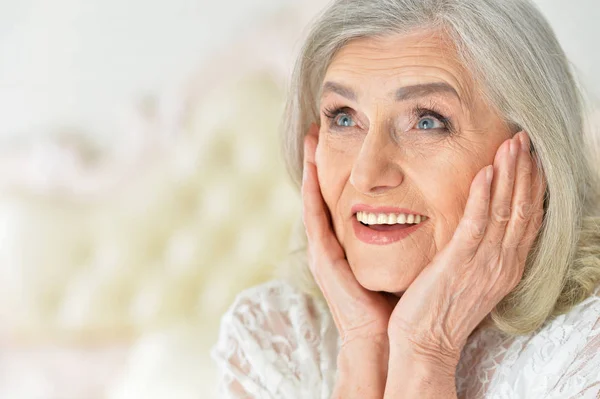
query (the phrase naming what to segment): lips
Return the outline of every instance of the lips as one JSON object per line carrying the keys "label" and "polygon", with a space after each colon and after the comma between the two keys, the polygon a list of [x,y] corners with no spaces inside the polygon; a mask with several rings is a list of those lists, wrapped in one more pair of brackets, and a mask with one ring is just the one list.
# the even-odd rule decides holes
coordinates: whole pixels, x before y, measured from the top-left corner
{"label": "lips", "polygon": [[418,230],[422,224],[426,223],[428,218],[416,224],[380,224],[366,225],[358,221],[356,213],[360,212],[364,212],[376,214],[395,214],[418,215],[425,216],[418,212],[405,208],[386,206],[377,207],[364,204],[357,204],[351,207],[352,217],[351,215],[353,229],[356,237],[361,241],[368,244],[377,245],[387,245],[399,241]]}
{"label": "lips", "polygon": [[380,225],[375,228],[364,225],[358,221],[356,217],[352,217],[352,225],[356,238],[367,244],[376,245],[387,245],[401,240],[415,232],[424,224],[428,222],[428,220],[417,224],[407,225]]}

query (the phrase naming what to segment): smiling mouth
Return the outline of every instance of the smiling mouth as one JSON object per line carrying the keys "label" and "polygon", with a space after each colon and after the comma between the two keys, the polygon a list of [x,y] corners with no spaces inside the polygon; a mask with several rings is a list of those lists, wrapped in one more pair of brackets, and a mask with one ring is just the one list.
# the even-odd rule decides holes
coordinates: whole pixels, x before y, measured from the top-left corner
{"label": "smiling mouth", "polygon": [[401,240],[418,230],[424,222],[430,219],[422,215],[394,213],[372,213],[364,211],[359,211],[353,216],[352,224],[355,235],[358,240],[370,245],[387,245]]}
{"label": "smiling mouth", "polygon": [[354,215],[361,225],[365,226],[377,231],[389,231],[402,229],[422,223],[428,219],[426,216],[420,215],[399,213],[401,214],[391,213],[387,214],[379,213],[380,214],[365,212],[358,212]]}

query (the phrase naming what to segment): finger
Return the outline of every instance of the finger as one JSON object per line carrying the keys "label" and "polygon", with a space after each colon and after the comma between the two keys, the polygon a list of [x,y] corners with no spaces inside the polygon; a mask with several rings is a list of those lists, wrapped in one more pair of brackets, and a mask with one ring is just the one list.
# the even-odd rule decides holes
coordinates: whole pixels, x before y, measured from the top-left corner
{"label": "finger", "polygon": [[316,240],[321,238],[326,235],[323,218],[325,217],[325,206],[318,182],[318,176],[314,159],[317,144],[317,140],[310,131],[304,138],[304,151],[303,174],[302,185],[301,189],[303,204],[303,220],[307,233],[309,239]]}
{"label": "finger", "polygon": [[531,184],[532,172],[532,161],[529,152],[529,141],[525,132],[521,132],[518,136],[520,146],[516,169],[516,176],[515,187],[512,200],[512,207],[511,217],[506,229],[502,245],[503,248],[515,250],[520,245],[522,245],[521,241],[531,216],[532,198],[532,188]]}
{"label": "finger", "polygon": [[494,162],[494,175],[496,176],[492,185],[492,194],[489,225],[485,235],[484,240],[494,246],[501,244],[505,234],[506,228],[511,216],[511,202],[513,193],[515,178],[515,170],[516,160],[519,148],[518,142],[512,138],[504,142],[497,152]]}
{"label": "finger", "polygon": [[316,165],[314,161],[317,142],[317,136],[309,133],[305,138],[304,147],[304,170],[302,187],[303,209],[303,219],[307,232],[309,248],[309,267],[316,283],[322,292],[332,313],[333,318],[341,334],[346,336],[350,330],[358,334],[364,326],[369,326],[369,321],[375,316],[367,312],[355,314],[359,308],[366,306],[371,302],[379,300],[384,301],[378,294],[369,293],[360,284],[354,275],[346,259],[344,251],[333,231],[329,218],[329,212],[321,193]]}
{"label": "finger", "polygon": [[491,183],[494,172],[493,165],[488,165],[480,170],[473,180],[463,217],[459,223],[451,241],[452,250],[458,259],[464,260],[471,259],[475,254],[479,245],[485,234],[488,223],[488,218],[491,194]]}
{"label": "finger", "polygon": [[543,174],[539,169],[535,161],[535,154],[532,163],[532,203],[531,216],[529,220],[524,234],[521,240],[522,244],[518,252],[519,259],[526,259],[527,256],[534,242],[538,235],[543,223],[544,211],[544,200],[546,189],[546,183]]}
{"label": "finger", "polygon": [[304,146],[304,164],[302,188],[303,210],[303,220],[306,230],[309,243],[312,246],[316,246],[315,250],[327,256],[330,261],[343,256],[343,252],[340,247],[330,227],[327,208],[322,196],[318,180],[318,176],[316,166],[314,162],[314,155],[316,150],[317,140],[313,134],[309,134],[305,137]]}

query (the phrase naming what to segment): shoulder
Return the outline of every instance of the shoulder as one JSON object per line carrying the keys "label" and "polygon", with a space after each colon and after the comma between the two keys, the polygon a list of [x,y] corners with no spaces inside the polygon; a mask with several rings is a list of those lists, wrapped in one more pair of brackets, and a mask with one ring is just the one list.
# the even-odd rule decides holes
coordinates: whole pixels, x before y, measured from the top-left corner
{"label": "shoulder", "polygon": [[[305,389],[327,389],[334,370],[337,332],[324,304],[282,280],[271,281],[249,288],[237,295],[232,305],[222,317],[218,340],[210,352],[227,381],[221,382],[230,385],[233,380],[239,386],[244,386],[244,392],[266,392],[287,397],[285,392],[299,392]],[[310,397],[322,397],[321,392],[305,392]]]}

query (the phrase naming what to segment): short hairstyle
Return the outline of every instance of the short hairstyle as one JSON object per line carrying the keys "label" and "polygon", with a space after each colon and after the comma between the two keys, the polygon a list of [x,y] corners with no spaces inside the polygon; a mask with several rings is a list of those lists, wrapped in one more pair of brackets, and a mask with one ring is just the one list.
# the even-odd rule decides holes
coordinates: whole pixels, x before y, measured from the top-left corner
{"label": "short hairstyle", "polygon": [[[310,124],[319,123],[318,96],[326,70],[337,51],[353,39],[406,33],[418,29],[440,30],[454,41],[461,61],[481,85],[483,97],[490,107],[494,107],[510,126],[527,131],[536,154],[539,169],[546,180],[543,224],[528,256],[522,281],[496,306],[491,315],[495,326],[506,333],[515,335],[532,333],[550,317],[566,312],[591,294],[600,281],[600,189],[599,162],[586,139],[586,104],[583,91],[578,85],[570,69],[570,65],[549,24],[533,3],[527,0],[338,0],[331,3],[315,21],[302,47],[292,75],[282,127],[282,149],[289,173],[296,187],[300,188],[303,164],[303,141]],[[306,238],[303,223],[298,223],[289,258],[284,263],[294,276],[293,282],[306,292],[321,295],[306,264]]]}

